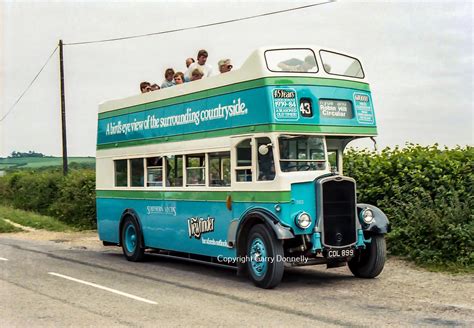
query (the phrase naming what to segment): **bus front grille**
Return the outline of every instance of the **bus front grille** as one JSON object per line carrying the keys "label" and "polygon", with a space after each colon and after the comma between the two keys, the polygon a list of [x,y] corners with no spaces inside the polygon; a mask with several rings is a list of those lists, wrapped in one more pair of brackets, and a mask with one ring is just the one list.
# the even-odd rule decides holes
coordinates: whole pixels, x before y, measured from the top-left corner
{"label": "bus front grille", "polygon": [[348,246],[356,242],[356,206],[355,183],[352,181],[339,178],[335,178],[322,183],[322,203],[323,225],[323,245],[331,247],[341,247]]}

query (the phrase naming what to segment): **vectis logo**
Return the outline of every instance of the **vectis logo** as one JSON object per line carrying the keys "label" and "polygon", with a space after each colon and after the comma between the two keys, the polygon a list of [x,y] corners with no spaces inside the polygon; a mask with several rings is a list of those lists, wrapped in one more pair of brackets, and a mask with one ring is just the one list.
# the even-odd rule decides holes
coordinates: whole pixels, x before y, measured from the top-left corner
{"label": "vectis logo", "polygon": [[214,225],[215,219],[210,217],[207,218],[207,219],[194,217],[189,219],[188,220],[188,228],[189,238],[195,237],[196,239],[200,239],[202,234],[215,231],[214,230]]}

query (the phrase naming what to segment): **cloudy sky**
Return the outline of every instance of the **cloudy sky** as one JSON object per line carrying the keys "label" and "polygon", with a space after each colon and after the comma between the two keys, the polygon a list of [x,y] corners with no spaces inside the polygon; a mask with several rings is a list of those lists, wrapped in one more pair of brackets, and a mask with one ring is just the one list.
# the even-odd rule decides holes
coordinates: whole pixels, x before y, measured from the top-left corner
{"label": "cloudy sky", "polygon": [[[356,1],[339,1],[303,10],[203,29],[124,41],[65,47],[65,61],[68,146],[70,156],[95,156],[97,106],[101,101],[137,94],[139,81],[146,80],[162,83],[164,69],[168,67],[183,70],[185,57],[195,56],[198,49],[204,48],[209,51],[209,62],[215,67],[220,58],[232,58],[237,69],[255,48],[265,45],[312,44],[338,49],[360,58],[371,84],[379,131],[378,146],[403,145],[407,142],[430,144],[437,143],[450,146],[473,144],[473,7],[471,1],[406,2]],[[159,1],[131,2],[95,1],[0,1],[0,113],[6,113],[46,60],[61,38],[68,43],[155,32],[209,23],[304,5],[319,1],[208,1]],[[6,156],[14,150],[23,151],[33,150],[52,155],[61,155],[58,52],[56,53],[33,86],[7,118],[0,125],[0,156]]]}

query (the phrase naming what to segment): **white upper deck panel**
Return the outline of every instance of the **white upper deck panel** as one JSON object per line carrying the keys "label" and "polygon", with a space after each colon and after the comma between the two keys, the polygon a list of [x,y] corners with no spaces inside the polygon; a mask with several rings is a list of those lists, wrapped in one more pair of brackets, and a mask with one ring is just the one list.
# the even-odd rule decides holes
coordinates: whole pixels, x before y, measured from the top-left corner
{"label": "white upper deck panel", "polygon": [[[107,101],[99,105],[99,113],[105,112],[152,102],[176,97],[214,88],[266,77],[312,77],[338,79],[368,83],[366,77],[362,78],[354,78],[329,74],[324,70],[320,54],[320,50],[325,50],[340,54],[345,53],[331,49],[305,45],[293,45],[283,46],[268,46],[259,48],[251,54],[240,68],[231,71],[223,74],[218,74],[213,76],[171,87],[132,96],[126,98]],[[282,72],[270,71],[265,60],[265,52],[280,49],[311,49],[314,53],[316,57],[318,72]],[[347,56],[355,57],[348,54]]]}

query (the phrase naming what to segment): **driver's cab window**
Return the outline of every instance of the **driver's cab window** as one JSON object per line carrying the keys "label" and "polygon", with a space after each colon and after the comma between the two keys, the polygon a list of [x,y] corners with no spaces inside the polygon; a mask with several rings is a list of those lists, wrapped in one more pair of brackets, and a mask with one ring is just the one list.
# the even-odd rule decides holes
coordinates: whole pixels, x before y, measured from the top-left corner
{"label": "driver's cab window", "polygon": [[241,141],[236,147],[236,182],[252,182],[252,147],[251,138]]}
{"label": "driver's cab window", "polygon": [[339,172],[341,171],[338,166],[338,151],[333,149],[334,150],[328,149],[328,161],[332,172]]}
{"label": "driver's cab window", "polygon": [[265,181],[274,180],[275,176],[275,169],[273,153],[273,146],[270,139],[266,137],[256,139],[257,143],[258,157],[258,181]]}

